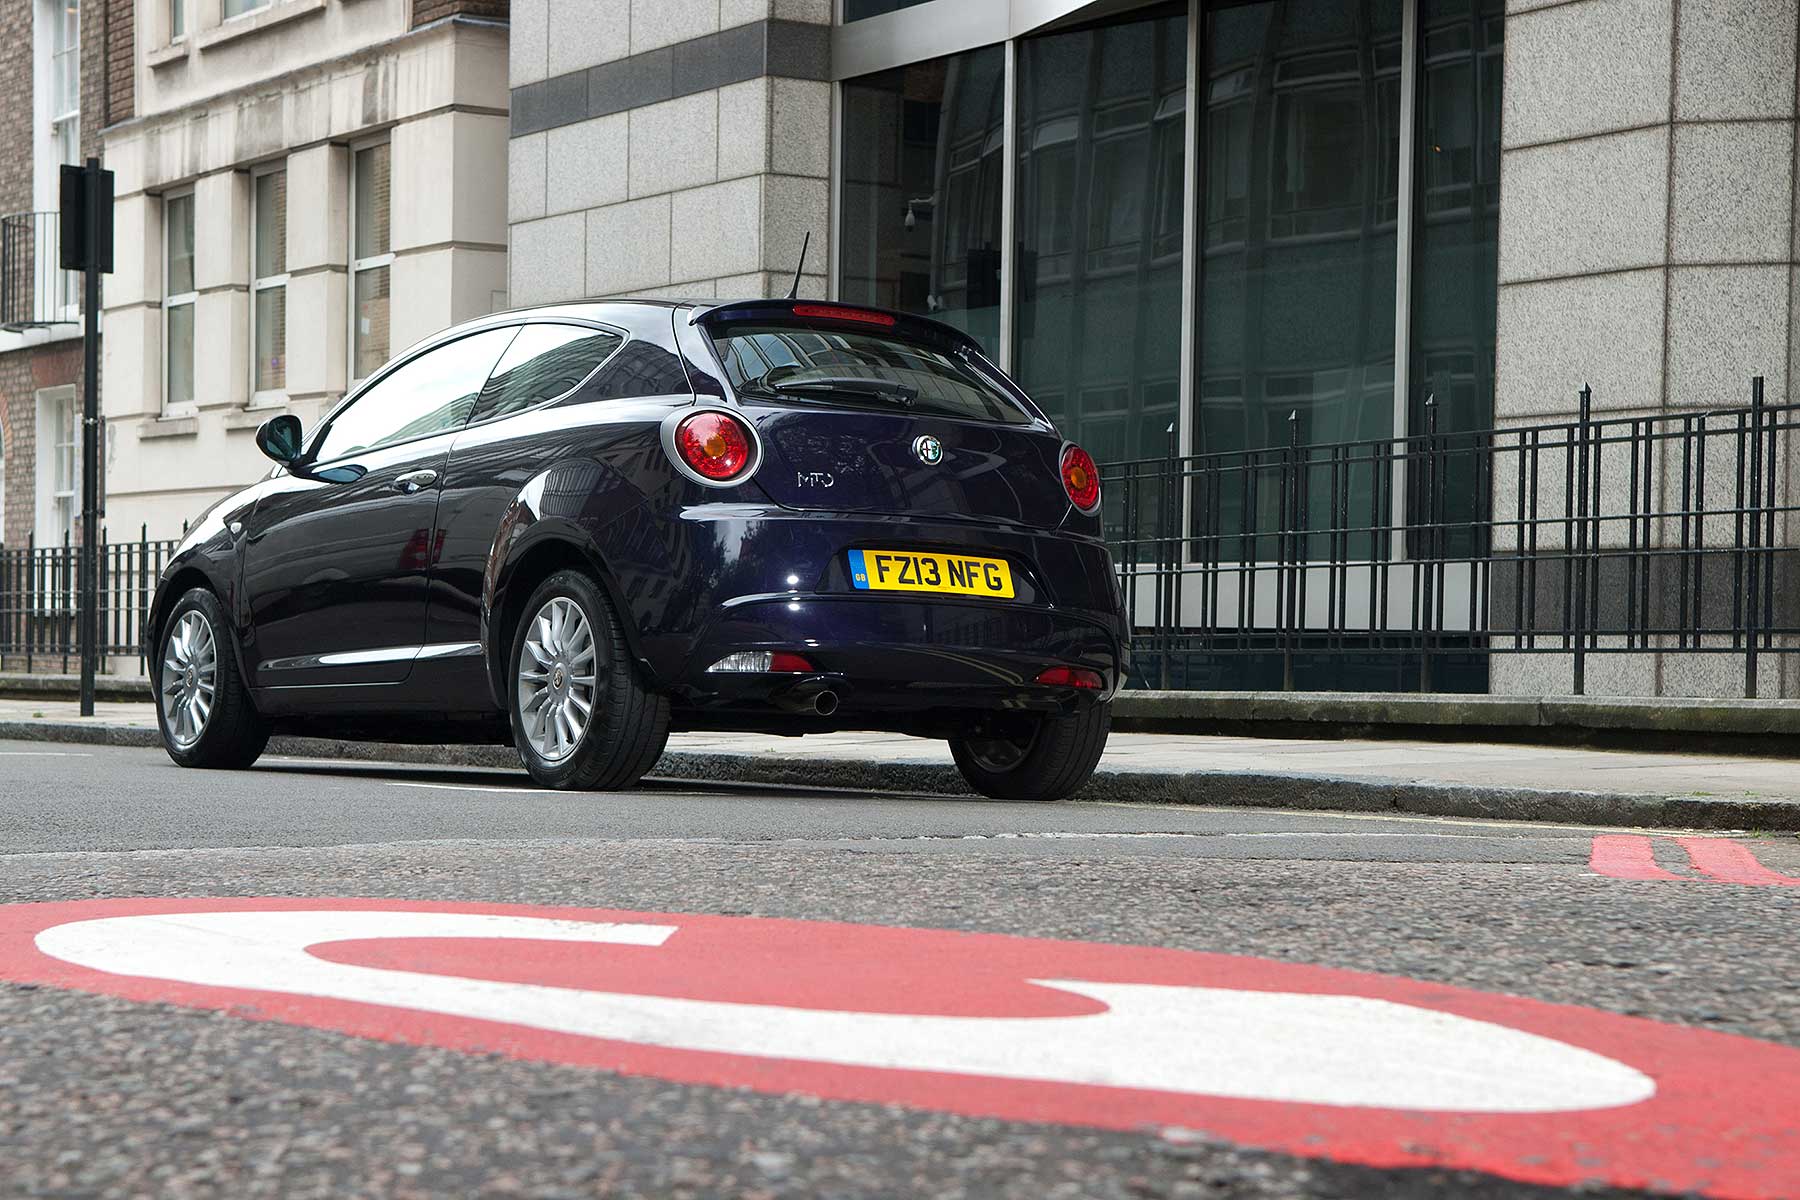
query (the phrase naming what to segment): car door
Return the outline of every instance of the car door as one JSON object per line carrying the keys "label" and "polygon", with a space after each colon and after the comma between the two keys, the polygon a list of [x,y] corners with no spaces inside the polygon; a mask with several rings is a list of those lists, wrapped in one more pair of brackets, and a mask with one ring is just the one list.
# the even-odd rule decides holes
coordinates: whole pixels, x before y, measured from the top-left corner
{"label": "car door", "polygon": [[[528,481],[552,464],[595,451],[605,444],[605,435],[593,427],[602,418],[594,403],[633,389],[636,376],[608,379],[622,357],[639,364],[663,351],[635,342],[642,352],[626,351],[627,333],[609,326],[565,320],[525,324],[489,377],[468,426],[456,437],[440,500],[438,550],[427,622],[427,643],[435,645],[461,645],[481,639],[483,581],[503,514]],[[416,680],[444,695],[486,694],[485,659],[445,654],[420,663]]]}
{"label": "car door", "polygon": [[304,456],[265,491],[245,523],[244,594],[248,612],[247,658],[255,688],[306,690],[272,697],[274,710],[334,707],[356,700],[345,688],[400,683],[423,648],[429,585],[438,546],[437,507],[451,443],[471,412],[489,373],[517,331],[510,326],[475,333],[428,349],[389,369],[333,414],[311,440]]}

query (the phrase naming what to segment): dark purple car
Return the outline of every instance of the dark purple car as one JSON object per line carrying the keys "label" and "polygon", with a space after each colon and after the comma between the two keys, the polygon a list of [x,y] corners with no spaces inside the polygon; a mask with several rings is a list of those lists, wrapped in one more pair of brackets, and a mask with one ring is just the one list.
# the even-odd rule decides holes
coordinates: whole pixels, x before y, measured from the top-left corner
{"label": "dark purple car", "polygon": [[165,745],[182,766],[247,767],[274,731],[405,742],[514,742],[534,779],[557,789],[629,787],[656,763],[670,730],[751,730],[793,735],[839,729],[882,730],[948,740],[967,781],[988,796],[1054,800],[1089,777],[1107,741],[1110,701],[1128,666],[1127,619],[1101,531],[1096,468],[965,335],[928,319],[801,300],[708,305],[607,301],[509,313],[468,323],[411,348],[358,388],[308,437],[292,415],[273,418],[256,437],[278,468],[205,514],[163,574],[146,631]]}

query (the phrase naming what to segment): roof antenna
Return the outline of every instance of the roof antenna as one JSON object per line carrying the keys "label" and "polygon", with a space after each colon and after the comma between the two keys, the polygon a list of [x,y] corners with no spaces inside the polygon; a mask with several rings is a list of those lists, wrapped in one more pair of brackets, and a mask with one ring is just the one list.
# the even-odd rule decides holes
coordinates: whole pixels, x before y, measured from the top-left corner
{"label": "roof antenna", "polygon": [[791,301],[796,299],[803,271],[807,251],[810,241],[810,230],[808,230],[804,238],[799,260],[793,282],[786,299]]}

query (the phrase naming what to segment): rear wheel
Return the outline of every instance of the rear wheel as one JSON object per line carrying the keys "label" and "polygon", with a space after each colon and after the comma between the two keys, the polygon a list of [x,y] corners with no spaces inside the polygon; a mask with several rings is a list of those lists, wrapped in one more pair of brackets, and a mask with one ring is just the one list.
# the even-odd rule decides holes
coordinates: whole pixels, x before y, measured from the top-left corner
{"label": "rear wheel", "polygon": [[568,790],[610,790],[632,786],[653,767],[667,739],[669,712],[667,699],[646,689],[628,652],[620,622],[609,601],[591,579],[581,572],[565,569],[544,582],[529,599],[513,641],[511,717],[516,744],[529,774],[545,787]]}
{"label": "rear wheel", "polygon": [[181,596],[162,631],[154,678],[159,725],[166,750],[176,763],[185,767],[239,769],[252,765],[266,747],[270,733],[243,685],[223,608],[211,592],[197,587]]}
{"label": "rear wheel", "polygon": [[970,786],[983,795],[1000,799],[1034,801],[1060,800],[1072,794],[1090,779],[1103,753],[1110,728],[1110,704],[1093,704],[1070,716],[1035,715],[1012,718],[977,737],[953,739],[949,743],[957,767]]}

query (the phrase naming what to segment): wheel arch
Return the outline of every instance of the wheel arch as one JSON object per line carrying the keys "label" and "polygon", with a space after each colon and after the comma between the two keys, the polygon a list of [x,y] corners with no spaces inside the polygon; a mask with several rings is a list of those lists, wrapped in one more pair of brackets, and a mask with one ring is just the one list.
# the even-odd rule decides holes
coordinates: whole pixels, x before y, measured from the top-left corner
{"label": "wheel arch", "polygon": [[230,594],[198,561],[190,561],[176,568],[162,580],[145,619],[142,636],[147,674],[154,681],[158,681],[161,664],[160,645],[165,627],[182,596],[196,588],[204,589],[213,595],[226,615],[226,627],[221,633],[231,639],[240,682],[248,691],[252,685],[243,641],[233,616]]}
{"label": "wheel arch", "polygon": [[639,633],[613,576],[599,550],[573,530],[541,532],[489,573],[494,581],[484,609],[484,638],[490,686],[502,711],[510,711],[507,671],[514,649],[514,642],[526,603],[541,584],[562,569],[580,570],[594,580],[611,602],[632,655],[649,680],[656,678],[639,645]]}

